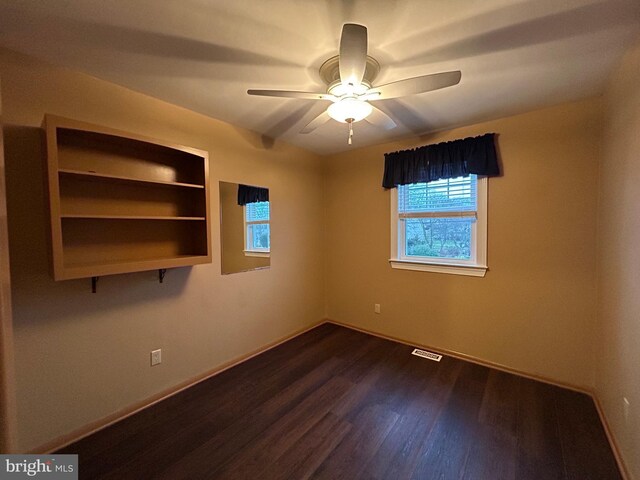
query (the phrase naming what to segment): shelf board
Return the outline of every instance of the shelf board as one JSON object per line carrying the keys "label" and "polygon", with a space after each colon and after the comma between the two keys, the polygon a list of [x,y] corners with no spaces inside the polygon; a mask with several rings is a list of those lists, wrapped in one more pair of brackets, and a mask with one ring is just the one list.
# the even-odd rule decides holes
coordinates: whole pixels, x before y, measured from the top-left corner
{"label": "shelf board", "polygon": [[143,216],[121,215],[99,215],[77,214],[61,214],[61,218],[65,219],[94,219],[117,220],[152,220],[175,221],[173,220],[182,221],[204,221],[205,217],[170,216]]}
{"label": "shelf board", "polygon": [[59,174],[81,176],[91,179],[98,180],[102,179],[106,180],[127,182],[176,187],[202,189],[206,188],[203,185],[166,181],[146,179],[116,175],[85,171],[66,169],[58,169]]}
{"label": "shelf board", "polygon": [[144,271],[155,270],[163,268],[172,268],[189,266],[210,263],[212,258],[208,255],[177,255],[172,257],[160,258],[146,258],[135,260],[121,260],[110,262],[92,262],[78,263],[70,262],[64,265],[63,270],[56,276],[56,280],[64,280],[86,278],[97,276]]}

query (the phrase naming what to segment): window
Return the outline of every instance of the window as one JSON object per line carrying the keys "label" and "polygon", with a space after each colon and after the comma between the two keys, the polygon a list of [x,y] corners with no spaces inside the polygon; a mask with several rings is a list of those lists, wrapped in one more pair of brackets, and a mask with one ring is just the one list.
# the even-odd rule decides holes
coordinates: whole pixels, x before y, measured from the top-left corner
{"label": "window", "polygon": [[486,228],[487,178],[473,175],[468,176],[400,186],[392,190],[391,215],[391,264],[393,268],[418,270],[476,276],[484,276],[486,269]]}
{"label": "window", "polygon": [[245,248],[244,252],[246,256],[260,256],[267,257],[270,253],[270,210],[269,201],[263,202],[248,203],[244,207],[244,224]]}

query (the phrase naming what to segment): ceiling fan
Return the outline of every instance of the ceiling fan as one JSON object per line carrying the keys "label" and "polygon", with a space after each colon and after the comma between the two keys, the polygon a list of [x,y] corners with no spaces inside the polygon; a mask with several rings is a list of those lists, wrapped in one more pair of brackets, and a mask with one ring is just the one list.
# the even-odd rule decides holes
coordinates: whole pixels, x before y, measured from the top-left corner
{"label": "ceiling fan", "polygon": [[304,127],[300,133],[306,134],[311,132],[331,118],[335,120],[349,125],[348,144],[352,143],[353,123],[364,119],[373,125],[386,129],[396,128],[396,123],[389,116],[371,104],[371,102],[427,92],[459,84],[461,77],[461,71],[452,71],[420,76],[401,80],[374,87],[372,83],[380,69],[378,62],[367,54],[367,27],[357,24],[347,23],[343,25],[340,42],[339,54],[325,61],[320,68],[320,76],[328,86],[326,93],[320,93],[280,90],[263,90],[251,89],[246,92],[250,95],[297,98],[330,101],[329,107]]}

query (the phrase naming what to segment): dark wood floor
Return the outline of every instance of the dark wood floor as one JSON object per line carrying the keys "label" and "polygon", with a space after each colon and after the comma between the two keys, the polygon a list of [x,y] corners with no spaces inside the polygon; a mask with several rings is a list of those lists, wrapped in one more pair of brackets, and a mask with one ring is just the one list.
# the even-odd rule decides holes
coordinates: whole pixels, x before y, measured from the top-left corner
{"label": "dark wood floor", "polygon": [[584,395],[444,356],[440,363],[410,355],[412,348],[327,323],[284,344],[64,449],[62,453],[79,453],[81,478],[146,479],[357,479],[573,479],[621,479],[591,398]]}

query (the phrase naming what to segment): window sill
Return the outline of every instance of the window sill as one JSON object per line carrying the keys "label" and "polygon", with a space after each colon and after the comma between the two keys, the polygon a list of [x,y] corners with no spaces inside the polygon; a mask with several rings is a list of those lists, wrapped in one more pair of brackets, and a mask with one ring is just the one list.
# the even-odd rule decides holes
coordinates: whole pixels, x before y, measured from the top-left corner
{"label": "window sill", "polygon": [[397,259],[390,259],[389,261],[392,268],[396,269],[422,271],[440,273],[480,277],[484,277],[488,268],[487,266],[477,265],[469,265],[438,263],[428,263]]}
{"label": "window sill", "polygon": [[244,253],[245,256],[254,257],[261,257],[266,258],[270,257],[270,252],[251,251],[245,250]]}

